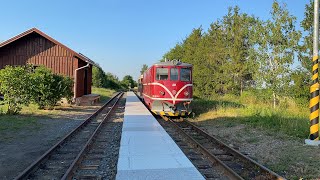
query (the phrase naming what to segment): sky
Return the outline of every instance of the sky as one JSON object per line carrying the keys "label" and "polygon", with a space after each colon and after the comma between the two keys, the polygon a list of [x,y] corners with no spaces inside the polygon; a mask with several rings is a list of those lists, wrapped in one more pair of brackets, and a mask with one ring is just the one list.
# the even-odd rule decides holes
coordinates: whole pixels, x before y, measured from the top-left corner
{"label": "sky", "polygon": [[[238,5],[241,12],[258,17],[261,19],[269,19],[271,7],[273,0],[157,0],[56,0],[52,1],[38,0],[0,0],[1,5],[0,18],[0,42],[8,39],[31,28],[35,27],[75,51],[85,55],[100,65],[105,72],[110,72],[118,76],[120,80],[126,75],[130,75],[135,79],[139,78],[140,71],[143,64],[151,65],[161,59],[163,55],[189,35],[193,28],[197,28],[201,26],[206,31],[212,23],[226,15],[229,7]],[[291,14],[297,17],[297,26],[303,18],[305,6],[310,0],[279,0],[280,3],[286,3],[288,9]]]}

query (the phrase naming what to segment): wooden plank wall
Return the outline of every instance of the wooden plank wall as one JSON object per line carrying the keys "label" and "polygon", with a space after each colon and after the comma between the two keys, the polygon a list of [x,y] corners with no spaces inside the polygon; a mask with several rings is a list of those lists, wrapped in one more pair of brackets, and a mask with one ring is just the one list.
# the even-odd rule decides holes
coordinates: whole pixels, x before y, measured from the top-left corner
{"label": "wooden plank wall", "polygon": [[33,33],[14,42],[0,49],[0,69],[4,68],[5,65],[24,65],[28,63],[36,65],[44,65],[49,68],[55,73],[62,74],[73,78],[74,70],[78,66],[74,66],[74,62],[73,62],[76,58],[73,57],[73,54],[66,49],[60,46],[55,44],[41,36],[39,34]]}
{"label": "wooden plank wall", "polygon": [[[0,48],[0,69],[4,68],[7,65],[21,65],[32,64],[38,66],[43,65],[51,69],[55,73],[65,75],[74,78],[75,69],[86,65],[87,63],[73,56],[73,54],[66,49],[60,46],[53,43],[40,35],[36,33],[32,33],[32,34],[15,41],[4,47]],[[84,69],[79,70],[77,74],[76,91],[75,93],[76,97],[81,97],[84,93],[84,83],[88,83],[87,84],[87,91],[89,95],[91,93],[92,75],[92,65],[89,66],[88,73],[88,81],[84,82]]]}

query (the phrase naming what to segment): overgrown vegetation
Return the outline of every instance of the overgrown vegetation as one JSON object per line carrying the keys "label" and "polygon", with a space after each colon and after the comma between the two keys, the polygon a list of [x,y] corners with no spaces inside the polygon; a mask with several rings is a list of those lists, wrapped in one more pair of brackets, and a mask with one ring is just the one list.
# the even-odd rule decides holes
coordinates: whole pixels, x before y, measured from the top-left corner
{"label": "overgrown vegetation", "polygon": [[228,123],[239,123],[248,125],[257,128],[269,129],[275,132],[280,131],[288,135],[300,138],[304,138],[308,136],[309,128],[308,114],[309,112],[307,107],[304,107],[298,104],[290,97],[283,97],[279,98],[279,108],[274,109],[269,107],[273,105],[269,95],[273,93],[271,91],[244,91],[240,99],[234,95],[229,95],[219,96],[204,100],[205,99],[195,99],[193,102],[193,111],[197,114],[196,119],[199,121],[213,120],[224,119]]}
{"label": "overgrown vegetation", "polygon": [[63,97],[65,97],[70,101],[73,94],[72,90],[72,86],[73,82],[70,78],[55,74],[52,73],[52,71],[44,67],[39,67],[35,69],[30,65],[25,66],[8,66],[4,69],[0,70],[0,91],[4,96],[4,102],[5,111],[2,107],[2,113],[11,114],[18,114],[21,110],[23,105],[28,106],[32,102],[38,105],[39,110],[45,108],[52,109],[55,104]]}

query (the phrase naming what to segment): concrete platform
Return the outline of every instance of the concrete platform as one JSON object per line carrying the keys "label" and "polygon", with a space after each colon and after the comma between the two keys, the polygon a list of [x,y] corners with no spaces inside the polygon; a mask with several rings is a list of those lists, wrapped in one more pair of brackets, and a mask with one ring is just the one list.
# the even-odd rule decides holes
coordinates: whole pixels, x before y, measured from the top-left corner
{"label": "concrete platform", "polygon": [[182,180],[190,179],[194,180],[199,179],[205,179],[189,160],[162,127],[140,101],[133,92],[127,92],[127,96],[121,140],[121,143],[118,162],[116,180],[164,179],[184,179]]}
{"label": "concrete platform", "polygon": [[95,103],[100,101],[100,95],[96,94],[87,94],[89,95],[84,95],[81,97],[76,98],[75,100],[75,104],[78,106],[87,106],[94,105]]}

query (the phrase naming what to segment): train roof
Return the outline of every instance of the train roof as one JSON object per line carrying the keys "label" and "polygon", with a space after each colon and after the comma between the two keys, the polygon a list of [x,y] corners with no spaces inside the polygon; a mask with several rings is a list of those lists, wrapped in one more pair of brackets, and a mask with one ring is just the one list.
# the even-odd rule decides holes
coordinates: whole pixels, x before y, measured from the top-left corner
{"label": "train roof", "polygon": [[164,66],[181,66],[188,67],[192,67],[192,64],[185,63],[178,61],[168,61],[164,62],[158,62],[152,65],[161,66],[161,65]]}

